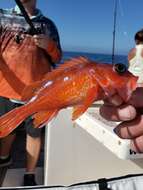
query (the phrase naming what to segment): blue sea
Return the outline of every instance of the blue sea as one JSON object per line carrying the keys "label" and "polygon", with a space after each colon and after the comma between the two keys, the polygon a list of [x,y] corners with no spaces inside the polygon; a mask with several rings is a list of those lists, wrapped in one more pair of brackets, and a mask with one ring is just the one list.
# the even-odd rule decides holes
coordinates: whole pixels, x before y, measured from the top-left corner
{"label": "blue sea", "polygon": [[[69,59],[73,57],[84,56],[92,60],[96,60],[95,61],[109,64],[112,63],[112,55],[106,54],[99,54],[101,53],[97,54],[92,53],[78,52],[72,52],[64,51],[63,54],[63,61]],[[123,55],[115,55],[114,62],[117,63],[122,63],[126,65],[126,66],[128,65],[127,56]]]}

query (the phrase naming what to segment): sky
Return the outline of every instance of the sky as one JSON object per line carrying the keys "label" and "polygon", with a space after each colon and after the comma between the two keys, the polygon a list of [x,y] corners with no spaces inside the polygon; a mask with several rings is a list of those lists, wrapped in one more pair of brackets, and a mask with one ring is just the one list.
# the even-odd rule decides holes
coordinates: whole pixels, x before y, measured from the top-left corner
{"label": "sky", "polygon": [[[97,53],[105,53],[110,54],[112,53],[113,39],[113,30],[114,10],[115,0],[37,0],[38,4],[37,7],[41,9],[44,15],[52,19],[55,23],[57,27],[59,32],[62,49],[65,51],[77,51]],[[131,48],[135,45],[134,41],[134,37],[135,33],[143,27],[143,0],[117,0],[118,5],[117,14],[116,24],[115,47],[115,54],[122,54],[126,55]],[[0,8],[10,8],[15,6],[14,0],[0,0]]]}

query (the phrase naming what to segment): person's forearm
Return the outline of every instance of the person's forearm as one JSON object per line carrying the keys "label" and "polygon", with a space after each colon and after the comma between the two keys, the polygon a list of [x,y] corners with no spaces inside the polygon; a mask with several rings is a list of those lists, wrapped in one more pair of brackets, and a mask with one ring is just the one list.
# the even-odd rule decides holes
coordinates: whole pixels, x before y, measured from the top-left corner
{"label": "person's forearm", "polygon": [[57,46],[56,42],[52,41],[54,40],[49,40],[49,42],[48,46],[46,50],[49,55],[51,56],[52,62],[56,63],[60,61],[62,56],[62,52],[61,51]]}

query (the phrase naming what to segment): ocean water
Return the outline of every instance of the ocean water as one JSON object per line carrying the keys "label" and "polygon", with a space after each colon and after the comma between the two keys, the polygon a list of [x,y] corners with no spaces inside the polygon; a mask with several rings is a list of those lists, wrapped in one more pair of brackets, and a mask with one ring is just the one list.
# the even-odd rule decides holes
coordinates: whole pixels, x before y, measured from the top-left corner
{"label": "ocean water", "polygon": [[[64,53],[63,51],[63,61],[69,59],[73,57],[84,56],[90,59],[95,60],[95,61],[109,64],[112,63],[112,55],[106,54],[96,54],[92,53],[76,52],[69,52],[65,51]],[[122,63],[126,65],[126,66],[128,65],[127,56],[123,55],[115,55],[115,63]]]}

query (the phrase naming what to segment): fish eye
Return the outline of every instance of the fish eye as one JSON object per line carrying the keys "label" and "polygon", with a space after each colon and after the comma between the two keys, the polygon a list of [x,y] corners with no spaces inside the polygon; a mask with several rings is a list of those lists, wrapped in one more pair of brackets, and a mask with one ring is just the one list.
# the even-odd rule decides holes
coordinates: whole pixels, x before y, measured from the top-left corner
{"label": "fish eye", "polygon": [[116,63],[115,65],[114,63],[113,69],[114,71],[120,74],[122,74],[126,72],[127,70],[127,68],[125,64],[120,63]]}

